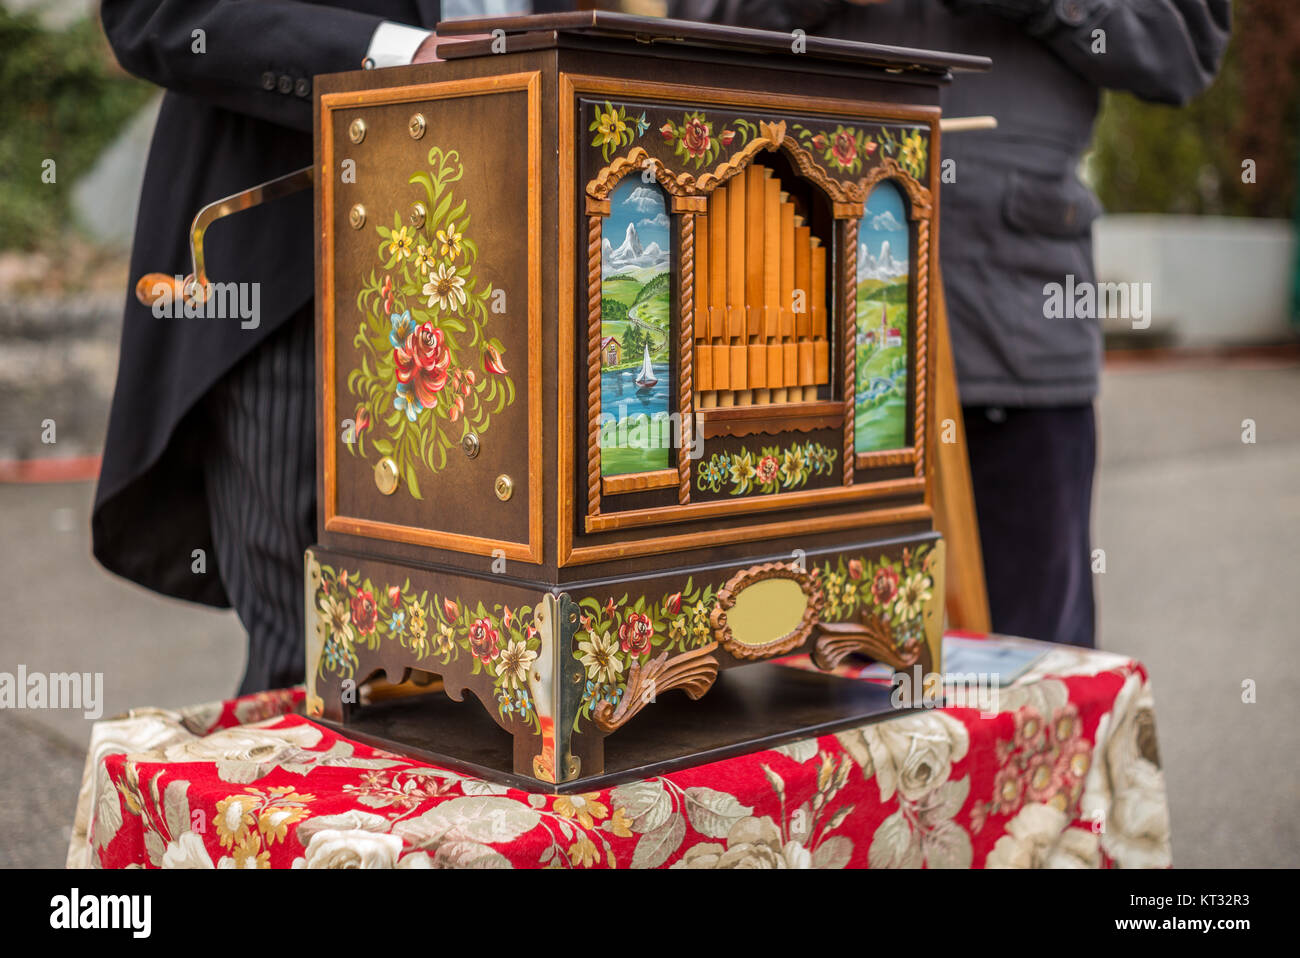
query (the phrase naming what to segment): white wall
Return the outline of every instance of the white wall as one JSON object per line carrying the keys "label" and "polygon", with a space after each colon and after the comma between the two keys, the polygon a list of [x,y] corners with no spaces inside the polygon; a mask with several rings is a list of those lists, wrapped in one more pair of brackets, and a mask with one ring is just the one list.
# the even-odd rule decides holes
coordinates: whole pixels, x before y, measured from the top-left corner
{"label": "white wall", "polygon": [[[1172,339],[1172,345],[1197,347],[1281,342],[1295,337],[1288,323],[1296,258],[1296,233],[1290,221],[1243,218],[1126,214],[1102,216],[1094,226],[1094,247],[1099,281],[1152,283],[1153,317],[1149,332],[1155,337]],[[1133,332],[1126,320],[1112,320],[1105,323],[1107,330]]]}

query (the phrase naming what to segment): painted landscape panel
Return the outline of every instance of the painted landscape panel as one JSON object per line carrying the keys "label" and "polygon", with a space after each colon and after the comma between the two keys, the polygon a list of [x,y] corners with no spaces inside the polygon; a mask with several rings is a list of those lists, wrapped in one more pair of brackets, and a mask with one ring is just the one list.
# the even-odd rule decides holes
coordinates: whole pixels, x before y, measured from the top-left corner
{"label": "painted landscape panel", "polygon": [[874,187],[859,226],[857,265],[856,321],[855,452],[862,453],[903,448],[908,444],[907,417],[909,379],[908,360],[909,316],[910,232],[901,189],[887,180]]}
{"label": "painted landscape panel", "polygon": [[632,175],[621,182],[610,196],[611,208],[602,229],[601,373],[600,449],[602,475],[617,475],[668,468],[673,437],[669,421],[671,319],[670,314],[670,288],[671,252],[670,221],[662,188]]}

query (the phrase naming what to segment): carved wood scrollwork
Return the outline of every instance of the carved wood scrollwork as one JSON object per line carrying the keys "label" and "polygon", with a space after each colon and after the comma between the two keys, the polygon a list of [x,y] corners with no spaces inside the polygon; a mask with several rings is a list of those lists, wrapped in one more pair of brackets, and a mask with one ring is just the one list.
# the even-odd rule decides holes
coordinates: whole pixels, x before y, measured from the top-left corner
{"label": "carved wood scrollwork", "polygon": [[[785,562],[772,562],[745,569],[735,574],[719,591],[710,618],[716,640],[727,652],[739,659],[763,659],[786,653],[803,644],[813,629],[826,600],[818,569],[805,570]],[[759,645],[747,644],[736,639],[728,620],[728,613],[734,607],[741,592],[755,583],[774,578],[788,578],[798,584],[806,600],[802,616],[792,631],[770,642]]]}
{"label": "carved wood scrollwork", "polygon": [[888,665],[896,671],[908,669],[919,663],[925,672],[931,671],[931,657],[928,643],[922,639],[911,638],[900,646],[895,644],[891,627],[879,618],[865,614],[860,622],[834,623],[820,623],[816,624],[812,661],[820,668],[827,671],[832,670],[851,654],[858,653]]}
{"label": "carved wood scrollwork", "polygon": [[607,700],[602,700],[594,709],[592,715],[597,728],[607,733],[613,732],[624,725],[645,706],[655,701],[658,695],[668,690],[681,688],[691,700],[698,700],[712,687],[717,677],[719,662],[713,654],[718,643],[711,643],[669,658],[667,651],[643,664],[633,664],[629,670],[625,692],[616,707]]}

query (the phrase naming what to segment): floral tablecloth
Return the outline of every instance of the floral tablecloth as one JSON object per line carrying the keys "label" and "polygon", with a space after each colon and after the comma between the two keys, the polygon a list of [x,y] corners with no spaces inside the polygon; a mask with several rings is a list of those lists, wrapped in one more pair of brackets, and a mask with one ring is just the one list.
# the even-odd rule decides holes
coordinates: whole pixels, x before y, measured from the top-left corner
{"label": "floral tablecloth", "polygon": [[554,796],[531,794],[414,761],[351,741],[292,712],[300,688],[178,710],[142,709],[94,726],[68,858],[69,867],[258,868],[399,867],[695,867],[1166,867],[1171,864],[1168,810],[1156,746],[1150,685],[1141,664],[1114,654],[1055,647],[993,702],[904,713],[876,724],[586,794]]}

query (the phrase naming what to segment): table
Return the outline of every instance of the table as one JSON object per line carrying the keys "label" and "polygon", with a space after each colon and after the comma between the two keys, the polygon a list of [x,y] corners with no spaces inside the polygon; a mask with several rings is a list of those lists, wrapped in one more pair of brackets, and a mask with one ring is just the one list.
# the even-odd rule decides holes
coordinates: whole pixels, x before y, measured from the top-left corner
{"label": "table", "polygon": [[[515,790],[364,746],[291,712],[304,693],[294,688],[177,710],[138,709],[93,728],[68,857],[69,867],[258,868],[398,867],[819,868],[866,867],[1166,867],[1172,863],[1166,793],[1156,745],[1151,687],[1143,665],[1120,655],[1045,645],[1046,654],[1013,684],[963,705],[906,712],[871,725],[586,794],[549,796]],[[840,674],[862,676],[862,669],[841,667]]]}

